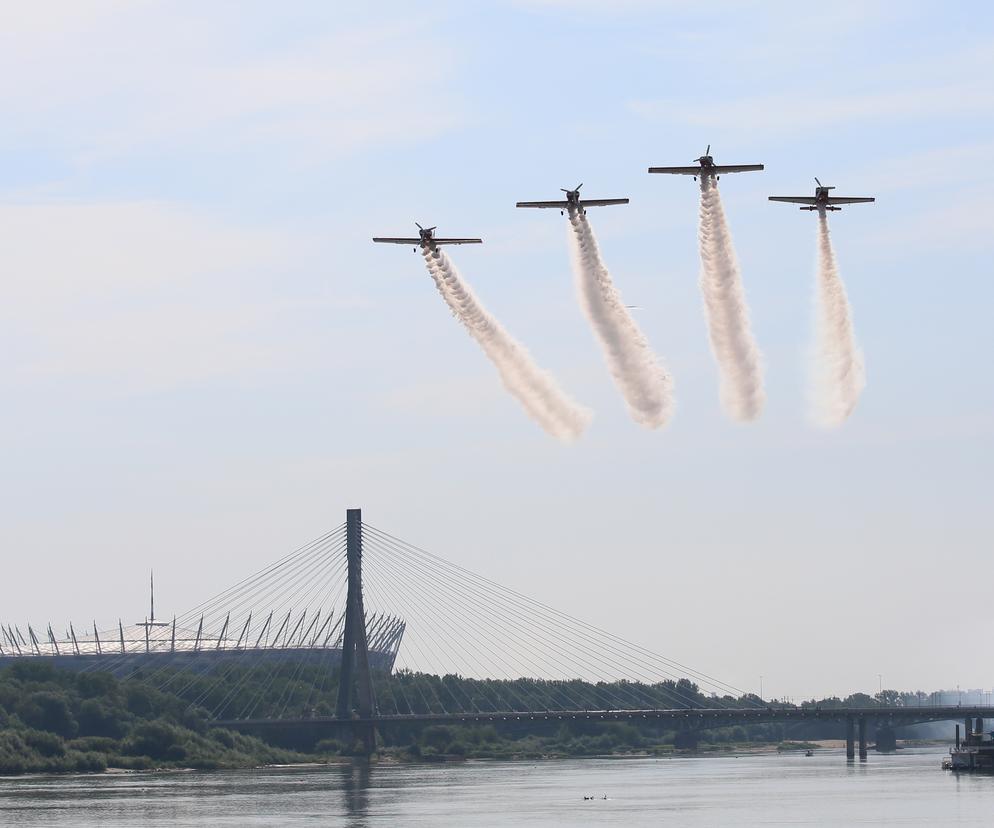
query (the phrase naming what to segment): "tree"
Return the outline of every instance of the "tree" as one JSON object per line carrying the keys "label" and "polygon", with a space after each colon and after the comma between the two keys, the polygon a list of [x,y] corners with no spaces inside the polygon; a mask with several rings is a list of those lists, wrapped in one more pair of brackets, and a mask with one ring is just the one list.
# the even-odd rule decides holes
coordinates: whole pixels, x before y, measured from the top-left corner
{"label": "tree", "polygon": [[51,691],[42,691],[31,694],[18,708],[19,717],[31,727],[57,734],[67,738],[75,736],[78,731],[78,724],[73,715],[68,699],[64,694]]}

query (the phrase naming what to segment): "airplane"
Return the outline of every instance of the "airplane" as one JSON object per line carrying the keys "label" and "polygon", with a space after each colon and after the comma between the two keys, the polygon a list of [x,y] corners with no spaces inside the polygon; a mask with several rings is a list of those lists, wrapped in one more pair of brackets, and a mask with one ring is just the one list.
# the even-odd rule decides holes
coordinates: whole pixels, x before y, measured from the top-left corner
{"label": "airplane", "polygon": [[419,229],[419,237],[374,237],[373,241],[377,243],[406,244],[413,244],[415,253],[419,248],[426,249],[434,249],[439,245],[474,244],[483,243],[481,238],[439,238],[434,236],[435,227],[424,228],[419,223],[414,222]]}
{"label": "airplane", "polygon": [[871,203],[876,199],[872,197],[829,197],[829,191],[836,188],[832,186],[823,186],[816,176],[815,180],[817,185],[814,197],[794,196],[770,196],[769,201],[795,203],[805,205],[798,209],[811,211],[818,210],[836,211],[842,209],[834,204]]}
{"label": "airplane", "polygon": [[567,210],[579,210],[580,214],[585,214],[585,208],[589,206],[605,206],[625,204],[629,203],[629,198],[609,199],[581,199],[579,191],[583,183],[577,185],[575,189],[571,190],[560,188],[566,195],[566,199],[558,201],[536,201],[516,202],[516,208],[559,208],[562,214]]}
{"label": "airplane", "polygon": [[712,176],[718,179],[722,173],[729,173],[755,171],[760,171],[764,169],[764,164],[734,165],[715,165],[713,158],[710,154],[710,145],[708,145],[705,154],[694,160],[700,165],[696,167],[687,166],[683,167],[648,167],[648,173],[659,173],[685,175],[693,175],[696,182],[698,176]]}

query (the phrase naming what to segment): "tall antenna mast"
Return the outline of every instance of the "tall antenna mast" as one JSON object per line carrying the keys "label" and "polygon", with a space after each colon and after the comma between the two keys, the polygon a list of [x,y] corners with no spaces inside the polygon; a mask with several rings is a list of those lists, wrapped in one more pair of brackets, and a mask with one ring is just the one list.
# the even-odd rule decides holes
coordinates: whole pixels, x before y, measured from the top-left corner
{"label": "tall antenna mast", "polygon": [[156,622],[154,615],[154,571],[150,570],[150,615],[146,617],[144,621],[137,622],[137,626],[143,627],[147,630],[152,627],[166,627],[170,626],[168,622]]}

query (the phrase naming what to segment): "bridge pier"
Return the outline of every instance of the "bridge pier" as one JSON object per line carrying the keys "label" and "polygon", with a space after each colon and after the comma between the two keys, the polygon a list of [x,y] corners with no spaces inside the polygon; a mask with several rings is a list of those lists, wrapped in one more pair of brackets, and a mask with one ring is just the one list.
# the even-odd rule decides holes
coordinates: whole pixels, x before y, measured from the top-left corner
{"label": "bridge pier", "polygon": [[846,717],[846,757],[848,762],[855,762],[855,742],[854,738],[855,724],[854,718],[851,714]]}
{"label": "bridge pier", "polygon": [[860,716],[858,720],[859,746],[859,758],[860,762],[866,762],[868,757],[866,732],[867,730],[867,721],[865,716]]}
{"label": "bridge pier", "polygon": [[892,752],[897,750],[897,743],[895,729],[891,724],[883,725],[877,724],[875,740],[876,742],[876,750],[879,752]]}
{"label": "bridge pier", "polygon": [[376,714],[368,656],[366,622],[363,603],[361,562],[362,554],[362,522],[360,509],[348,509],[347,513],[346,528],[347,541],[346,546],[348,582],[340,675],[336,711],[336,717],[342,721],[351,720],[353,716],[353,692],[357,684],[358,715],[367,723],[352,725],[353,740],[361,741],[366,756],[375,751],[375,727],[368,721]]}

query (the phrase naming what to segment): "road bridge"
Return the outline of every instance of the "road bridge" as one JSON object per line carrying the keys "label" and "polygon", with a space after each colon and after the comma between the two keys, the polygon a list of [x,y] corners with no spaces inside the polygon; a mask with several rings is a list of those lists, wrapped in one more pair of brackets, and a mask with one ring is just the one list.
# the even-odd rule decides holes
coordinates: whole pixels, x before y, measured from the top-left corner
{"label": "road bridge", "polygon": [[[944,705],[798,706],[773,703],[557,610],[364,523],[359,509],[350,509],[345,523],[172,621],[167,629],[195,629],[197,645],[190,654],[173,647],[171,634],[160,648],[146,641],[144,649],[159,658],[135,662],[127,650],[94,654],[93,669],[132,672],[144,682],[179,696],[214,725],[274,735],[280,728],[298,733],[343,736],[372,753],[377,734],[442,724],[473,725],[586,722],[657,723],[691,744],[703,731],[739,725],[833,722],[844,724],[849,758],[866,757],[868,728],[893,740],[893,727],[931,721],[962,720],[973,733],[971,721],[994,718],[994,708]],[[186,660],[193,657],[217,666],[210,670],[190,670]],[[16,630],[5,641],[17,645]],[[305,659],[298,657],[302,647],[311,654]]]}
{"label": "road bridge", "polygon": [[847,729],[847,758],[855,759],[857,741],[860,759],[865,761],[868,751],[867,726],[890,728],[937,721],[965,721],[965,732],[983,729],[983,720],[994,718],[994,706],[884,706],[868,707],[801,707],[658,709],[503,711],[480,713],[433,713],[342,718],[330,716],[318,716],[307,718],[266,718],[216,721],[215,725],[251,732],[262,732],[274,728],[303,727],[338,735],[344,728],[365,732],[373,729],[384,730],[398,726],[424,726],[444,724],[483,725],[500,723],[587,722],[659,722],[678,730],[696,732],[738,725],[774,723],[791,724],[802,722],[843,722]]}

